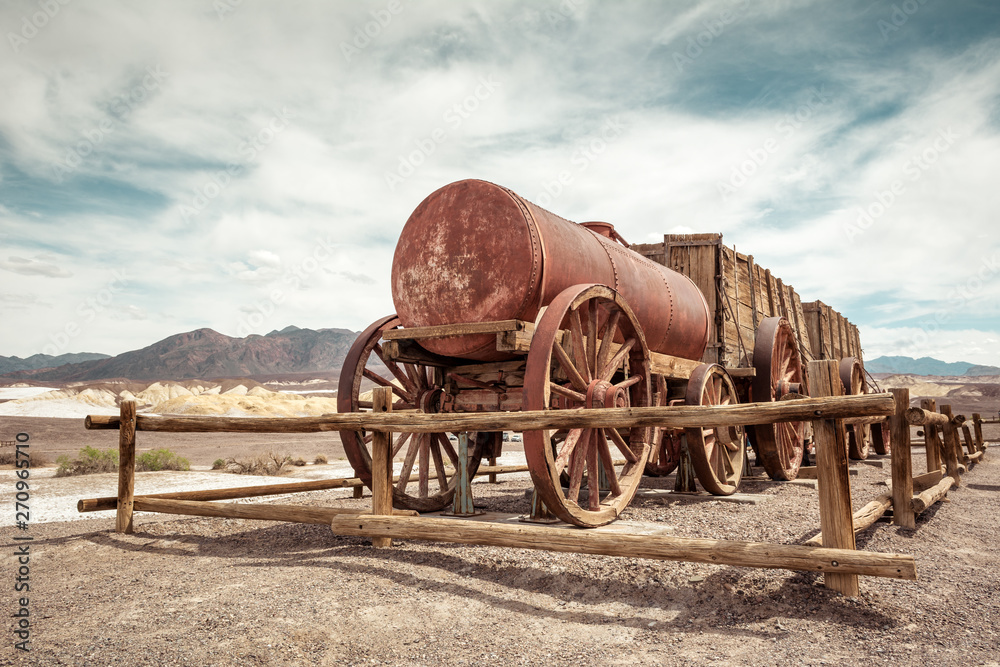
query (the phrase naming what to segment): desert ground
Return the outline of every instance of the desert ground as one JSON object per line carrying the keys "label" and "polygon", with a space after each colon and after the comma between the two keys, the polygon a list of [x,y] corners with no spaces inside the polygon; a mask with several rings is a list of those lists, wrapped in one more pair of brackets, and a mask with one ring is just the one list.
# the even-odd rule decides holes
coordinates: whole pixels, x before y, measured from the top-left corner
{"label": "desert ground", "polygon": [[[129,665],[470,664],[478,662],[529,664],[807,665],[872,664],[998,665],[1000,604],[1000,458],[992,448],[948,498],[919,517],[916,530],[903,530],[881,521],[857,536],[859,549],[914,555],[919,578],[914,582],[862,577],[859,598],[844,598],[828,592],[817,574],[397,540],[390,549],[374,549],[367,539],[336,536],[326,526],[137,514],[134,535],[115,534],[113,513],[75,514],[76,499],[115,494],[116,474],[54,479],[51,467],[32,470],[32,499],[43,511],[25,532],[13,527],[14,470],[0,470],[0,498],[11,511],[5,526],[5,610],[17,610],[15,536],[31,536],[30,567],[30,652],[15,651],[12,619],[0,656],[0,664],[63,665]],[[619,523],[639,528],[656,527],[678,536],[799,543],[815,534],[820,524],[815,484],[745,480],[740,490],[757,498],[755,505],[674,497],[637,498]],[[191,458],[195,471],[137,474],[137,493],[256,483],[246,477],[206,471],[214,458],[273,448],[310,458],[324,452],[331,463],[291,469],[296,477],[340,477],[348,475],[336,435],[243,436],[139,433],[139,448],[166,446]],[[103,448],[116,446],[115,431],[84,431],[81,420],[0,416],[0,439],[29,432],[32,452],[51,459],[87,444]],[[514,473],[493,486],[481,477],[473,486],[477,504],[490,512],[527,513],[528,475]],[[870,462],[853,464],[852,495],[855,509],[886,490],[888,457],[872,457]],[[315,506],[370,508],[370,496],[353,500],[351,490],[331,490],[256,500]],[[644,487],[671,489],[673,477],[644,481]],[[915,472],[926,469],[922,447],[913,452]],[[985,437],[1000,441],[1000,425],[989,424]],[[504,461],[514,462],[523,454],[507,449]]]}

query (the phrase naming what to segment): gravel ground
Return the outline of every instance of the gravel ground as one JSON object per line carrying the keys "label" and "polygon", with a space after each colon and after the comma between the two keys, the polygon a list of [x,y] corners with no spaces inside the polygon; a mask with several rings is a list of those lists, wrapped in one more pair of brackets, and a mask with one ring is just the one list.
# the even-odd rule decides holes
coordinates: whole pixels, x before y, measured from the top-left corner
{"label": "gravel ground", "polygon": [[[14,533],[31,536],[30,653],[15,651],[12,621],[0,652],[0,664],[73,665],[127,665],[470,664],[477,662],[566,665],[671,664],[809,665],[868,664],[999,665],[1000,557],[996,548],[1000,517],[1000,457],[994,449],[963,478],[963,487],[919,517],[916,530],[903,530],[881,521],[859,535],[859,549],[912,554],[917,560],[918,582],[862,577],[860,598],[842,598],[825,590],[818,574],[406,541],[378,551],[365,539],[335,536],[324,526],[138,514],[135,535],[117,535],[109,518],[35,524],[21,533],[5,522],[4,609],[16,613]],[[637,499],[624,519],[655,524],[677,535],[797,543],[816,533],[819,524],[817,491],[808,485],[747,482],[739,490],[767,497],[757,505],[680,499]],[[494,486],[481,481],[474,485],[478,505],[499,512],[526,512],[526,475],[510,475]],[[883,467],[859,463],[851,479],[855,509],[885,491],[888,459]],[[367,508],[371,499],[353,500],[349,489],[302,494],[279,502]],[[914,470],[923,471],[923,450],[914,451]],[[648,481],[647,486],[671,488],[668,478]]]}

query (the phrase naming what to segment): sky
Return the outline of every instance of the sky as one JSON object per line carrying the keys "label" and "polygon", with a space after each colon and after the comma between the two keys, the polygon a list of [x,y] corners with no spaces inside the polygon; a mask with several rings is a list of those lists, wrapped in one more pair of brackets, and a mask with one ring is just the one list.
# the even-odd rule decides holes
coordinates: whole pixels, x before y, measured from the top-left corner
{"label": "sky", "polygon": [[293,326],[359,330],[393,310],[389,281],[394,245],[409,214],[428,194],[453,181],[475,177],[498,183],[570,220],[607,220],[632,243],[658,242],[667,233],[714,232],[797,289],[803,301],[823,300],[859,326],[865,356],[902,355],[1000,366],[1000,4],[992,0],[605,2],[591,0],[298,2],[240,0],[87,3],[69,0],[12,1],[0,4],[0,355],[119,353],[204,326],[234,337]]}

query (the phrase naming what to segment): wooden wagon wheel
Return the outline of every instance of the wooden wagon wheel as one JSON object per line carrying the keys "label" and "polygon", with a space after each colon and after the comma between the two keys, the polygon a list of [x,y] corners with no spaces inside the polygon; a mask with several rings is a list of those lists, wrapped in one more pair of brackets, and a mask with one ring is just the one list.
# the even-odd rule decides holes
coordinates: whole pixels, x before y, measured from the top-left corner
{"label": "wooden wagon wheel", "polygon": [[[608,286],[583,284],[566,288],[550,304],[535,329],[525,368],[524,410],[538,410],[649,406],[650,397],[649,353],[640,326],[624,299]],[[563,521],[588,528],[612,522],[630,502],[637,490],[649,451],[648,429],[569,428],[563,441],[557,442],[550,431],[525,431],[524,450],[535,489],[549,510]],[[614,465],[612,449],[625,458],[623,464]],[[559,479],[564,471],[568,476],[568,488],[564,490]],[[581,504],[581,487],[586,476],[586,501]],[[601,489],[601,471],[607,481],[607,489]]]}
{"label": "wooden wagon wheel", "polygon": [[[663,429],[658,427],[653,429],[651,439],[651,451],[644,470],[645,474],[650,476],[659,477],[668,475],[675,470],[680,461],[682,443],[679,430],[673,429]],[[654,393],[655,405],[659,407],[668,405],[669,401],[666,382],[662,375],[655,375],[656,389]]]}
{"label": "wooden wagon wheel", "polygon": [[[839,371],[846,395],[859,395],[867,393],[867,383],[864,376],[864,372],[860,360],[854,357],[846,357],[841,360]],[[871,429],[869,424],[853,424],[846,427],[846,432],[848,444],[848,456],[854,460],[865,460],[870,453]]]}
{"label": "wooden wagon wheel", "polygon": [[[715,495],[731,495],[737,490],[742,474],[746,436],[743,426],[686,428],[688,450],[699,481],[704,489]],[[734,405],[739,403],[736,387],[725,368],[717,364],[703,364],[696,368],[688,382],[686,401],[687,405]]]}
{"label": "wooden wagon wheel", "polygon": [[[398,364],[385,358],[380,342],[383,332],[400,326],[394,314],[377,321],[362,333],[348,352],[339,380],[338,412],[356,412],[372,410],[371,399],[363,400],[361,389],[365,377],[376,385],[393,387],[393,410],[409,409],[429,413],[437,411],[442,385],[441,370],[419,364]],[[403,455],[402,468],[393,489],[393,507],[427,512],[441,510],[452,502],[457,482],[458,454],[447,433],[393,433],[391,456]],[[346,454],[357,476],[371,489],[371,450],[372,432],[343,430],[340,435]],[[487,434],[469,433],[468,473],[470,480],[478,470]]]}
{"label": "wooden wagon wheel", "polygon": [[[793,329],[785,318],[771,317],[762,320],[757,330],[753,358],[753,363],[756,373],[751,386],[753,402],[773,402],[790,393],[807,394],[805,376]],[[750,432],[758,455],[764,468],[773,480],[791,480],[796,479],[803,455],[805,422],[784,422],[775,424],[752,426]]]}

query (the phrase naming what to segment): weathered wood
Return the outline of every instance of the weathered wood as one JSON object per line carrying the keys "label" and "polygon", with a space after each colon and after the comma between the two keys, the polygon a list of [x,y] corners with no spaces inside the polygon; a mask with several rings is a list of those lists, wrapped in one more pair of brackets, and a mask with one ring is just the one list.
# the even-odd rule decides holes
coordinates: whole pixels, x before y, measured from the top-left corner
{"label": "weathered wood", "polygon": [[[860,416],[889,415],[895,407],[890,394],[869,394],[852,396],[816,397],[766,403],[753,403],[723,406],[675,406],[511,412],[441,413],[398,412],[385,414],[366,413],[343,413],[301,418],[252,418],[137,415],[137,430],[169,432],[323,432],[345,430],[412,432],[533,430],[571,428],[616,428],[658,426],[665,428],[693,428],[709,425],[719,427]],[[118,428],[119,417],[89,416],[88,429]]]}
{"label": "weathered wood", "polygon": [[123,400],[120,405],[119,426],[119,465],[116,525],[116,532],[129,534],[133,533],[134,488],[135,469],[136,421],[136,402],[132,400]]}
{"label": "weathered wood", "polygon": [[[943,463],[942,456],[941,443],[938,434],[938,430],[936,426],[929,424],[924,427],[925,446],[926,445],[925,455],[928,471],[934,471],[940,468]],[[923,409],[932,413],[936,412],[936,403],[935,399],[922,399],[920,407]]]}
{"label": "weathered wood", "polygon": [[956,487],[960,487],[961,483],[958,458],[961,450],[956,427],[952,422],[952,411],[950,405],[944,405],[940,407],[941,414],[945,415],[948,419],[943,426],[943,435],[944,443],[943,450],[947,474],[954,480]]}
{"label": "weathered wood", "polygon": [[885,421],[885,418],[880,416],[869,416],[867,417],[848,417],[843,420],[845,425],[860,425],[880,423]]}
{"label": "weathered wood", "polygon": [[[892,505],[892,499],[891,494],[883,494],[864,506],[853,514],[852,521],[855,534],[866,529],[879,520]],[[819,533],[803,543],[804,546],[822,546],[822,533]]]}
{"label": "weathered wood", "polygon": [[955,482],[952,477],[945,477],[935,485],[926,490],[911,499],[912,511],[918,514],[921,513],[944,497]]}
{"label": "weathered wood", "polygon": [[[844,426],[842,422],[828,419],[818,419],[813,421],[814,436],[819,485],[820,518],[823,547],[853,550],[855,546],[851,497]],[[810,361],[808,368],[812,395],[821,397],[841,395],[844,389],[840,380],[838,363],[834,360]],[[824,574],[824,586],[847,596],[857,596],[860,592],[857,575],[828,572]]]}
{"label": "weathered wood", "polygon": [[353,536],[377,536],[495,546],[661,560],[696,562],[735,566],[822,572],[827,576],[838,573],[842,576],[866,575],[911,580],[916,578],[915,561],[908,555],[763,543],[684,538],[656,535],[635,535],[524,524],[513,525],[503,523],[453,519],[359,516],[334,518],[330,525],[335,534]]}
{"label": "weathered wood", "polygon": [[976,463],[980,462],[984,454],[984,451],[978,451],[971,454],[966,457],[968,462],[974,462]]}
{"label": "weathered wood", "polygon": [[398,363],[413,363],[433,367],[442,368],[455,366],[460,360],[431,353],[425,350],[412,340],[389,340],[381,343],[382,353],[387,360],[394,361]]}
{"label": "weathered wood", "polygon": [[395,329],[383,332],[382,336],[384,340],[400,340],[404,339],[415,340],[455,336],[516,331],[524,331],[533,332],[534,324],[530,322],[518,320],[497,321],[466,323],[416,327]]}
{"label": "weathered wood", "polygon": [[910,439],[910,428],[905,418],[909,403],[909,390],[905,388],[890,390],[895,400],[896,406],[896,413],[890,417],[892,498],[893,514],[893,523],[904,528],[915,529],[915,515],[911,503],[913,492],[913,481]]}
{"label": "weathered wood", "polygon": [[[254,486],[152,494],[145,494],[134,497],[202,501],[224,500],[287,494],[338,488],[365,486],[364,482],[358,478],[336,479]],[[82,513],[115,509],[117,497],[100,497],[78,500],[77,510]]]}
{"label": "weathered wood", "polygon": [[[393,511],[393,486],[392,482],[393,470],[391,447],[392,440],[391,432],[374,432],[372,440],[371,463],[372,485],[372,515],[391,515]],[[384,387],[376,387],[373,391],[373,413],[378,414],[392,413],[392,394],[390,388]],[[379,548],[390,547],[392,543],[390,538],[384,537],[377,537],[372,540],[373,547]]]}
{"label": "weathered wood", "polygon": [[919,407],[908,408],[905,413],[905,419],[908,424],[922,426],[926,425],[943,426],[951,421],[946,415],[929,411]]}
{"label": "weathered wood", "polygon": [[913,477],[912,483],[913,493],[918,494],[932,487],[942,480],[944,472],[940,470],[925,473]]}
{"label": "weathered wood", "polygon": [[[250,504],[179,500],[147,497],[135,497],[135,507],[137,511],[197,516],[261,520],[328,525],[334,518],[344,516],[354,517],[367,514],[359,509],[343,508],[320,508],[294,505],[258,503]],[[417,517],[418,513],[412,510],[395,510],[394,516]]]}
{"label": "weathered wood", "polygon": [[971,455],[978,451],[972,436],[971,431],[967,424],[963,424],[961,427],[967,451],[967,454]]}
{"label": "weathered wood", "polygon": [[729,375],[734,379],[741,378],[752,378],[756,376],[756,369],[753,367],[727,367],[726,370]]}
{"label": "weathered wood", "polygon": [[985,449],[985,444],[983,436],[981,415],[978,413],[973,413],[972,418],[974,426],[975,440],[977,449],[981,451]]}

